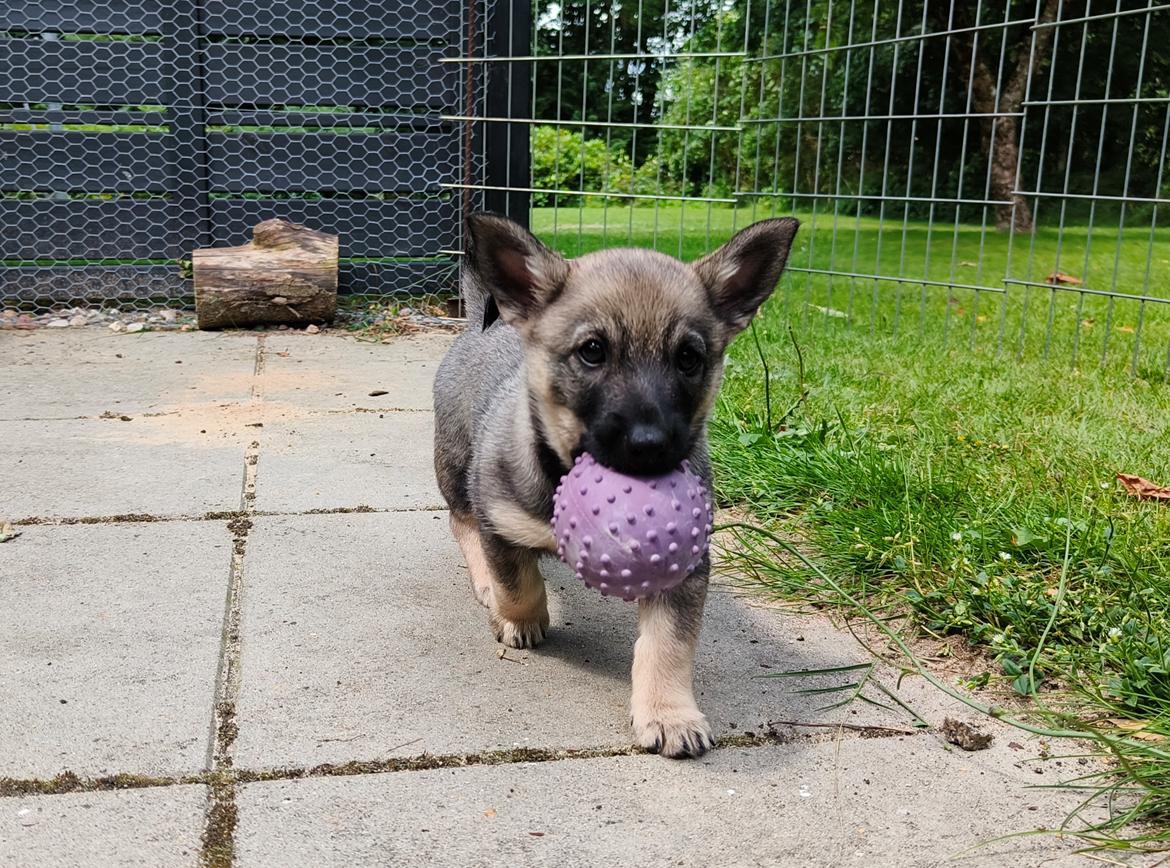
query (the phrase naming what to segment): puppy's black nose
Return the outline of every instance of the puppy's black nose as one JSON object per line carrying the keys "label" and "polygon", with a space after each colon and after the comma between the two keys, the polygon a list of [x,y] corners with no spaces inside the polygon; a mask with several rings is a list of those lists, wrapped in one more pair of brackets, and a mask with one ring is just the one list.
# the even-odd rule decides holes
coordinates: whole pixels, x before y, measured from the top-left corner
{"label": "puppy's black nose", "polygon": [[635,424],[627,431],[627,448],[631,459],[639,463],[648,461],[654,463],[656,459],[661,461],[664,450],[668,447],[669,438],[667,433],[661,426],[646,424]]}

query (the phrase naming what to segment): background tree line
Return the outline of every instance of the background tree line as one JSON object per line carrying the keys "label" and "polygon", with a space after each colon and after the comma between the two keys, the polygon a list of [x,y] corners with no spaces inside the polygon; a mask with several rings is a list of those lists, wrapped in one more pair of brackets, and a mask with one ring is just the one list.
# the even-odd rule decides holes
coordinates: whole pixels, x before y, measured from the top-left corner
{"label": "background tree line", "polygon": [[[539,0],[536,21],[537,54],[651,55],[645,58],[539,64],[534,104],[537,118],[636,125],[538,130],[533,140],[536,187],[718,196],[765,191],[800,194],[794,206],[811,206],[813,196],[839,195],[863,213],[877,213],[884,195],[917,218],[931,214],[930,198],[972,200],[960,209],[962,218],[979,218],[982,200],[1011,201],[1018,175],[1020,189],[1090,194],[1095,191],[1149,198],[1165,193],[1170,177],[1159,188],[1170,86],[1170,13],[1111,15],[1087,22],[1031,28],[1032,18],[1044,23],[1115,11],[1087,0],[1014,0],[1005,4],[859,2],[849,6],[824,0],[794,3],[741,0],[631,0],[608,3]],[[1015,196],[1017,228],[1031,225],[1032,201]],[[1067,218],[1089,209],[1088,200],[1064,199]],[[706,55],[745,52],[747,58],[708,56],[659,59],[669,52]],[[1045,204],[1036,217],[1042,221],[1058,217],[1060,205]],[[1000,228],[1007,227],[1012,207],[991,209]],[[741,132],[685,128],[742,125]],[[1146,100],[1104,105],[1105,97]]]}

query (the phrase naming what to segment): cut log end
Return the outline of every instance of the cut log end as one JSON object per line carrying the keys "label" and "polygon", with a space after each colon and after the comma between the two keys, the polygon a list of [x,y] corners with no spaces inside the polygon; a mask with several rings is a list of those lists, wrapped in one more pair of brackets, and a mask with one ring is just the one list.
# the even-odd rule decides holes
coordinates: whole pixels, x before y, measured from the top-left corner
{"label": "cut log end", "polygon": [[238,247],[197,249],[193,252],[192,261],[198,328],[216,329],[268,324],[304,325],[332,321],[336,313],[338,274],[338,236],[318,231],[281,219],[270,219],[254,227],[252,241]]}

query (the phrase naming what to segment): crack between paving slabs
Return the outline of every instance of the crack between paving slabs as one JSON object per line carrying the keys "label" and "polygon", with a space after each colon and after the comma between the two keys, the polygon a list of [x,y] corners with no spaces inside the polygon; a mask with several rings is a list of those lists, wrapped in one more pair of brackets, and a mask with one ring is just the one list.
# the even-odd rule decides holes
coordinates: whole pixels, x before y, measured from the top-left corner
{"label": "crack between paving slabs", "polygon": [[[159,418],[182,415],[193,412],[189,409],[137,413],[122,419],[122,414],[100,415],[87,415],[60,417],[34,417],[0,418],[1,423],[80,421],[132,421],[136,418]],[[430,414],[433,410],[423,407],[372,407],[357,406],[349,408],[321,409],[305,408],[303,412],[309,417],[318,416],[345,415],[354,413],[365,414],[386,414],[391,413],[412,414]],[[228,401],[217,406],[232,406],[240,402]]]}
{"label": "crack between paving slabs", "polygon": [[[205,868],[230,868],[234,862],[234,845],[238,814],[236,802],[236,778],[233,774],[234,745],[238,732],[236,709],[240,686],[241,650],[241,622],[244,562],[256,499],[256,482],[261,442],[253,439],[245,450],[241,500],[241,513],[226,524],[233,538],[219,665],[216,678],[209,751],[208,799],[201,842],[200,863]],[[262,402],[262,379],[265,362],[265,336],[259,335],[257,341],[251,396],[252,403]]]}
{"label": "crack between paving slabs", "polygon": [[[539,764],[574,760],[642,756],[652,756],[650,752],[635,744],[610,747],[584,748],[516,748],[465,754],[422,754],[410,757],[358,760],[305,767],[280,767],[268,769],[235,769],[229,765],[198,774],[175,777],[159,777],[125,772],[93,778],[82,778],[68,771],[49,779],[22,779],[0,778],[0,797],[54,795],[77,792],[92,792],[202,784],[209,787],[312,778],[357,776],[511,764]],[[883,727],[848,727],[844,725],[822,724],[829,730],[813,733],[774,729],[768,733],[725,736],[719,739],[719,749],[745,749],[799,743],[820,743],[828,741],[911,737],[926,735],[927,730],[905,731]],[[220,750],[218,739],[212,753]]]}
{"label": "crack between paving slabs", "polygon": [[127,523],[223,521],[245,516],[254,517],[290,517],[314,515],[355,514],[388,514],[426,512],[446,512],[447,506],[437,503],[418,506],[379,508],[362,505],[347,507],[319,508],[299,511],[230,510],[222,511],[212,511],[200,514],[179,514],[159,515],[144,513],[132,513],[104,516],[80,516],[54,517],[32,516],[10,521],[14,526],[59,526]]}

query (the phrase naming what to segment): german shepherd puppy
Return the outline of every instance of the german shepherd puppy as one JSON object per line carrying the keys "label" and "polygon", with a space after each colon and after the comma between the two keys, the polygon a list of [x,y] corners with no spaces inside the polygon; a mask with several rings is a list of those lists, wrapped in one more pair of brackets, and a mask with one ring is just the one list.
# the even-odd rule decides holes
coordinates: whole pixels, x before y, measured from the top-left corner
{"label": "german shepherd puppy", "polygon": [[[436,473],[478,602],[488,610],[490,626],[498,642],[520,649],[540,644],[549,626],[546,591],[537,560],[556,549],[551,523],[554,489],[579,454],[588,450],[600,463],[627,475],[650,476],[668,473],[686,460],[711,486],[705,428],[720,384],[725,349],[771,294],[784,267],[799,222],[794,219],[768,219],[749,226],[716,251],[690,266],[659,252],[614,248],[567,261],[510,219],[482,213],[469,218],[461,287],[469,323],[441,364],[434,385]],[[693,663],[708,583],[709,559],[674,590],[639,601],[639,635],[634,648],[630,713],[637,744],[670,757],[700,756],[714,744],[711,728],[692,695]]]}

